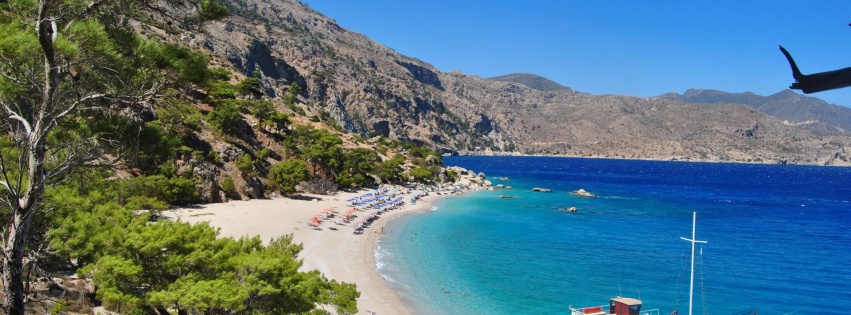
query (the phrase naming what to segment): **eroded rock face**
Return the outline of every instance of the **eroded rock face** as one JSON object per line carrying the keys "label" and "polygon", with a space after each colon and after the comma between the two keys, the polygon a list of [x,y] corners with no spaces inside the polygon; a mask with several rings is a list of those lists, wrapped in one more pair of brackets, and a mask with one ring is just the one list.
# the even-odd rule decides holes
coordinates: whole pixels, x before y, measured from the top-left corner
{"label": "eroded rock face", "polygon": [[414,79],[421,83],[431,85],[439,89],[443,89],[439,78],[437,74],[432,70],[420,65],[415,64],[410,62],[400,61],[397,60],[396,63],[402,66],[410,72]]}
{"label": "eroded rock face", "polygon": [[851,158],[849,152],[848,147],[843,147],[838,150],[821,164],[827,166],[851,166]]}
{"label": "eroded rock face", "polygon": [[376,133],[385,137],[388,137],[390,134],[390,125],[389,121],[379,121],[373,124],[373,129]]}
{"label": "eroded rock face", "polygon": [[218,175],[219,171],[215,167],[205,163],[198,165],[193,168],[193,174],[196,180],[196,188],[198,189],[199,195],[203,202],[207,203],[220,202],[222,201],[219,186]]}
{"label": "eroded rock face", "polygon": [[484,134],[488,134],[494,130],[494,128],[490,120],[486,115],[482,114],[480,116],[480,121],[475,124],[474,126],[475,130],[479,132]]}
{"label": "eroded rock face", "polygon": [[245,183],[240,189],[244,196],[251,199],[258,199],[265,198],[265,184],[258,178],[243,173],[242,178]]}
{"label": "eroded rock face", "polygon": [[199,194],[199,198],[206,203],[217,202],[221,202],[222,200],[220,196],[218,179],[219,169],[214,165],[204,162],[199,162],[190,158],[186,158],[182,160],[178,160],[177,174],[184,176],[190,173],[195,183],[195,187]]}

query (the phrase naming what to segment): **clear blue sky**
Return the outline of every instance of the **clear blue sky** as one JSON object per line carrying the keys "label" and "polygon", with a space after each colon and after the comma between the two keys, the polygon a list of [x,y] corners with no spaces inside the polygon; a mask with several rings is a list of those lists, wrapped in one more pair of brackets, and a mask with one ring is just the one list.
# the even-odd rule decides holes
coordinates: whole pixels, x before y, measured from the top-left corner
{"label": "clear blue sky", "polygon": [[[788,65],[778,48],[781,44],[790,51],[804,74],[851,67],[851,0],[790,1],[776,0],[649,1],[437,0],[302,0],[314,9],[334,19],[343,27],[363,34],[403,54],[428,62],[444,72],[459,70],[469,75],[489,77],[513,73],[535,73],[579,91],[596,94],[620,94],[644,97],[670,92],[682,92],[689,88],[717,89],[732,92],[750,91],[762,95],[769,95],[787,88],[793,81]],[[851,106],[851,88],[809,94],[840,105]]]}

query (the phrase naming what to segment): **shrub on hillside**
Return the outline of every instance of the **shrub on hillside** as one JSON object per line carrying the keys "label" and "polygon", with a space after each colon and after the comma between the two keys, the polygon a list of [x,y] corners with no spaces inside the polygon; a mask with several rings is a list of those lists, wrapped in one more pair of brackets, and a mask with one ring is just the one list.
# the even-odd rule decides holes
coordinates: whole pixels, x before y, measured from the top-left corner
{"label": "shrub on hillside", "polygon": [[275,164],[270,168],[268,176],[269,183],[272,188],[280,190],[283,194],[291,194],[296,192],[296,187],[300,182],[307,181],[310,177],[307,167],[307,164],[304,160],[292,159]]}

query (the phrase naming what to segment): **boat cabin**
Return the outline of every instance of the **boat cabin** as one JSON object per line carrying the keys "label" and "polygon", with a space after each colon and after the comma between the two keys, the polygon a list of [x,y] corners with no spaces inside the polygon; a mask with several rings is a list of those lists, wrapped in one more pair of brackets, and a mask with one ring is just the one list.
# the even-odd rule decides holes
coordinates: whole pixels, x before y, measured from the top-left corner
{"label": "boat cabin", "polygon": [[639,315],[642,303],[640,300],[632,298],[619,297],[610,299],[609,314],[622,315]]}

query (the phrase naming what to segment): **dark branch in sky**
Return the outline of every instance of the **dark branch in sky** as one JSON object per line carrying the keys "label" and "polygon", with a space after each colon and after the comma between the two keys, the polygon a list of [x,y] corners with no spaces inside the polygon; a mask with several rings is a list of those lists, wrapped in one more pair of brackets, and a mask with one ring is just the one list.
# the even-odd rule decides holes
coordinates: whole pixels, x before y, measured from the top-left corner
{"label": "dark branch in sky", "polygon": [[780,49],[789,63],[792,70],[795,81],[789,88],[802,90],[806,94],[847,87],[851,86],[851,67],[825,72],[817,73],[806,75],[802,74],[791,55],[787,50],[780,46]]}

